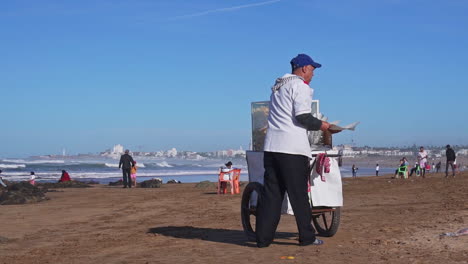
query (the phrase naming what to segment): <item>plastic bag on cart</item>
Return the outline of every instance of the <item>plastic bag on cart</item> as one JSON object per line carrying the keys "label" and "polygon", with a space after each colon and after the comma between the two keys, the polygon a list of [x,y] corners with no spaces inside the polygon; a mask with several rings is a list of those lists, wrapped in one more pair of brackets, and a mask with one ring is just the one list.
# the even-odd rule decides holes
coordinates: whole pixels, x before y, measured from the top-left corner
{"label": "plastic bag on cart", "polygon": [[[326,180],[322,181],[321,177],[316,171],[314,165],[311,175],[311,192],[309,193],[310,199],[312,202],[313,206],[342,207],[343,205],[342,186],[340,169],[336,158],[330,158],[330,173],[323,173]],[[282,213],[292,215],[294,215],[292,208],[286,193],[286,195],[282,205]]]}
{"label": "plastic bag on cart", "polygon": [[312,171],[311,178],[311,199],[314,206],[318,206],[339,207],[343,206],[342,184],[341,177],[340,169],[336,158],[330,158],[330,173],[325,173],[321,174],[327,179],[324,182],[314,168]]}

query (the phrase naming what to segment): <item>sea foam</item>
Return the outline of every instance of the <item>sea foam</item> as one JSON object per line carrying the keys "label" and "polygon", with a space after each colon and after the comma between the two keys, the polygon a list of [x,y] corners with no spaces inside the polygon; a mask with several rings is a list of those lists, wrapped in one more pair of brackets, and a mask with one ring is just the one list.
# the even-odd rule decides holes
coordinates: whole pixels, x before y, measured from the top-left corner
{"label": "sea foam", "polygon": [[25,168],[27,166],[24,164],[0,164],[0,168],[9,169]]}
{"label": "sea foam", "polygon": [[[105,163],[105,165],[106,167],[117,168],[119,167],[119,164],[111,163]],[[137,163],[137,167],[143,168],[146,166],[142,163]]]}

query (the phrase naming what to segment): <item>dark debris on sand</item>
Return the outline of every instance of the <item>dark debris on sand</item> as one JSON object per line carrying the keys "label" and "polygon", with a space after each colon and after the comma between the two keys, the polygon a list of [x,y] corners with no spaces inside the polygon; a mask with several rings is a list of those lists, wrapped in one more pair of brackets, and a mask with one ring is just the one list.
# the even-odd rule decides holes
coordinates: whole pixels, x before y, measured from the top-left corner
{"label": "dark debris on sand", "polygon": [[6,243],[10,240],[8,238],[0,236],[0,243]]}
{"label": "dark debris on sand", "polygon": [[208,181],[202,181],[196,184],[195,187],[196,188],[214,188],[216,187],[215,183],[211,182],[207,180]]}
{"label": "dark debris on sand", "polygon": [[145,181],[144,181],[139,184],[141,188],[160,188],[162,184],[162,180],[158,179],[153,179]]}
{"label": "dark debris on sand", "polygon": [[123,186],[123,181],[121,178],[120,180],[113,182],[109,182],[109,184],[107,185],[112,186]]}
{"label": "dark debris on sand", "polygon": [[7,188],[2,188],[0,191],[0,205],[10,205],[17,204],[34,203],[43,201],[49,199],[45,196],[46,190],[37,187],[32,185],[28,182],[8,182]]}
{"label": "dark debris on sand", "polygon": [[172,179],[168,181],[165,183],[170,184],[178,184],[182,182],[174,179]]}
{"label": "dark debris on sand", "polygon": [[36,183],[36,186],[42,189],[48,190],[47,189],[66,188],[86,188],[91,187],[89,183],[78,181],[65,181],[67,182],[51,183]]}

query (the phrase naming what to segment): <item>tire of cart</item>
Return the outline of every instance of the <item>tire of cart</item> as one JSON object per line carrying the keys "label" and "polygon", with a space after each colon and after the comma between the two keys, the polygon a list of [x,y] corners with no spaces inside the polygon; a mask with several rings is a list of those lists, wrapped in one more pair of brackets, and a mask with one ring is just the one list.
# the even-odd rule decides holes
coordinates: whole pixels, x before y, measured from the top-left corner
{"label": "tire of cart", "polygon": [[[257,200],[261,197],[263,188],[262,184],[255,182],[250,182],[244,189],[241,202],[241,219],[244,232],[246,234],[248,241],[255,242],[256,240],[256,233],[251,223],[255,223],[255,219],[257,214],[256,205],[251,203],[252,194],[257,193]],[[341,207],[316,207],[312,209],[312,221],[317,231],[319,236],[330,237],[336,234],[340,223],[341,211]]]}
{"label": "tire of cart", "polygon": [[[251,202],[252,195],[255,191],[257,194],[257,199],[259,199],[262,194],[263,190],[262,184],[255,182],[250,182],[245,188],[243,192],[241,203],[241,218],[244,231],[247,237],[248,241],[255,242],[256,240],[256,234],[252,226],[251,221],[255,224],[256,212],[256,205],[252,205]],[[251,220],[251,216],[253,216],[252,218]]]}
{"label": "tire of cart", "polygon": [[331,237],[335,235],[338,229],[340,223],[341,213],[341,207],[336,207],[332,208],[328,207],[329,208],[312,208],[312,221],[319,235],[323,237]]}

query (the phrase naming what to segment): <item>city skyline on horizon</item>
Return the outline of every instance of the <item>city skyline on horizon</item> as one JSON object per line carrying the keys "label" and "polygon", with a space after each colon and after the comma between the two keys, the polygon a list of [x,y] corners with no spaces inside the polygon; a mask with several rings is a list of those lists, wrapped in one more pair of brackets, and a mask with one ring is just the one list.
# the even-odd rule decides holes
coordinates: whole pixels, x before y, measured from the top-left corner
{"label": "city skyline on horizon", "polygon": [[[124,147],[123,145],[124,149],[128,149],[132,152],[154,153],[159,152],[167,152],[175,149],[179,152],[209,153],[214,153],[224,151],[235,151],[239,150],[248,151],[251,149],[246,148],[245,150],[241,145],[240,148],[229,148],[213,150],[203,151],[199,151],[191,149],[180,149],[173,147],[166,149],[144,150],[140,150],[129,148]],[[29,155],[5,157],[0,156],[0,158],[22,158],[42,156],[67,156],[90,155],[99,155],[102,153],[110,151],[112,147],[103,150],[83,152],[71,153],[68,152],[67,149],[62,149],[60,153],[43,153],[35,155]],[[378,149],[397,150],[418,149],[421,145],[416,144],[400,146],[376,146],[360,145],[340,144],[333,147],[338,147],[349,146],[353,148],[360,149]],[[433,148],[444,149],[447,144],[441,145],[424,145],[425,148],[429,150]],[[468,145],[466,144],[449,144],[455,149],[467,149]],[[120,144],[116,144],[115,146]]]}

